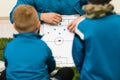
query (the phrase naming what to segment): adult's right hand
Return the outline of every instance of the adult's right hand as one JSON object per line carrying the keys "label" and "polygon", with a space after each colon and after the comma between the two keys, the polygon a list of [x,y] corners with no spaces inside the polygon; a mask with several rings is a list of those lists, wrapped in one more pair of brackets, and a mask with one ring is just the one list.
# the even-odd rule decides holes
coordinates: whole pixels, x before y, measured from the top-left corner
{"label": "adult's right hand", "polygon": [[61,23],[62,17],[60,14],[54,13],[41,13],[41,17],[40,15],[42,21],[46,22],[47,23],[55,25],[59,23],[60,21]]}

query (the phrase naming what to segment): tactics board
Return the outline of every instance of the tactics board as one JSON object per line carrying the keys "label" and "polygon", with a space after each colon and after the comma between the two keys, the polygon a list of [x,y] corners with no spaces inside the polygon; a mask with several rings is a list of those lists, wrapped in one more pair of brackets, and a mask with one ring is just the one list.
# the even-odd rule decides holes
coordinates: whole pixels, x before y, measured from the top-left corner
{"label": "tactics board", "polygon": [[53,53],[53,55],[55,58],[57,66],[62,66],[60,67],[65,66],[74,66],[73,60],[72,57],[72,52],[71,54],[72,48],[72,43],[74,34],[68,31],[67,29],[67,25],[72,21],[78,17],[78,15],[63,15],[62,18],[62,23],[61,21],[58,25],[54,25],[46,24],[47,23],[42,24],[40,30],[40,34],[43,35],[43,38],[42,38],[48,45],[51,49]]}

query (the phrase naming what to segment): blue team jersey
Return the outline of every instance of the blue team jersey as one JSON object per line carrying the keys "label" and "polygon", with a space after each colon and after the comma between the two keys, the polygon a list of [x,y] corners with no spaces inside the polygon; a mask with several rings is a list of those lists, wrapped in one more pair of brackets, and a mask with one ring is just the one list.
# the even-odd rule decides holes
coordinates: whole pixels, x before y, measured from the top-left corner
{"label": "blue team jersey", "polygon": [[4,52],[4,55],[6,67],[6,74],[7,80],[49,80],[49,78],[48,74],[55,69],[55,61],[53,55],[52,57],[52,53],[50,49],[47,45],[46,43],[41,40],[40,41],[40,36],[38,34],[28,33],[21,33],[23,34],[19,34],[15,35],[15,38],[9,43],[7,45]]}
{"label": "blue team jersey", "polygon": [[120,15],[114,14],[112,14],[101,18],[95,19],[87,19],[87,18],[83,20],[83,21],[79,23],[78,28],[84,35],[84,40],[82,40],[76,35],[73,42],[73,48],[72,53],[75,64],[80,73],[80,80],[120,80],[120,21]]}
{"label": "blue team jersey", "polygon": [[40,18],[40,14],[43,13],[49,12],[53,12],[63,15],[67,15],[80,14],[80,15],[84,14],[84,11],[82,10],[82,6],[87,3],[87,0],[17,0],[17,2],[13,9],[12,10],[10,14],[10,20],[13,24],[12,15],[13,13],[15,8],[20,5],[23,4],[31,5],[34,6],[38,13],[38,17]]}

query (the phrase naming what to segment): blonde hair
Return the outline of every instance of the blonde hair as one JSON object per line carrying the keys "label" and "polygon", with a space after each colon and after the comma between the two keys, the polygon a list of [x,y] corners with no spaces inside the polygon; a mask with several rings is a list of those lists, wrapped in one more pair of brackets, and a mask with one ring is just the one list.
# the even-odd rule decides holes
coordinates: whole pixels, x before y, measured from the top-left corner
{"label": "blonde hair", "polygon": [[16,30],[21,33],[22,32],[34,32],[36,29],[39,21],[37,13],[34,7],[33,7],[29,5],[21,5],[17,7],[14,11],[13,15],[13,19],[15,26]]}

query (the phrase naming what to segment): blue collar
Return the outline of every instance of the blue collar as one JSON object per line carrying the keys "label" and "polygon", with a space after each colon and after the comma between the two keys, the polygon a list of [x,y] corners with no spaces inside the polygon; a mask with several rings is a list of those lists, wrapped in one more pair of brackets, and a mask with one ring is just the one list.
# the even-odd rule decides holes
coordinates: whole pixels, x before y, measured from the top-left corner
{"label": "blue collar", "polygon": [[32,38],[36,38],[40,39],[42,36],[38,34],[34,33],[21,33],[17,34],[13,34],[14,39],[15,38],[20,37],[27,37]]}

